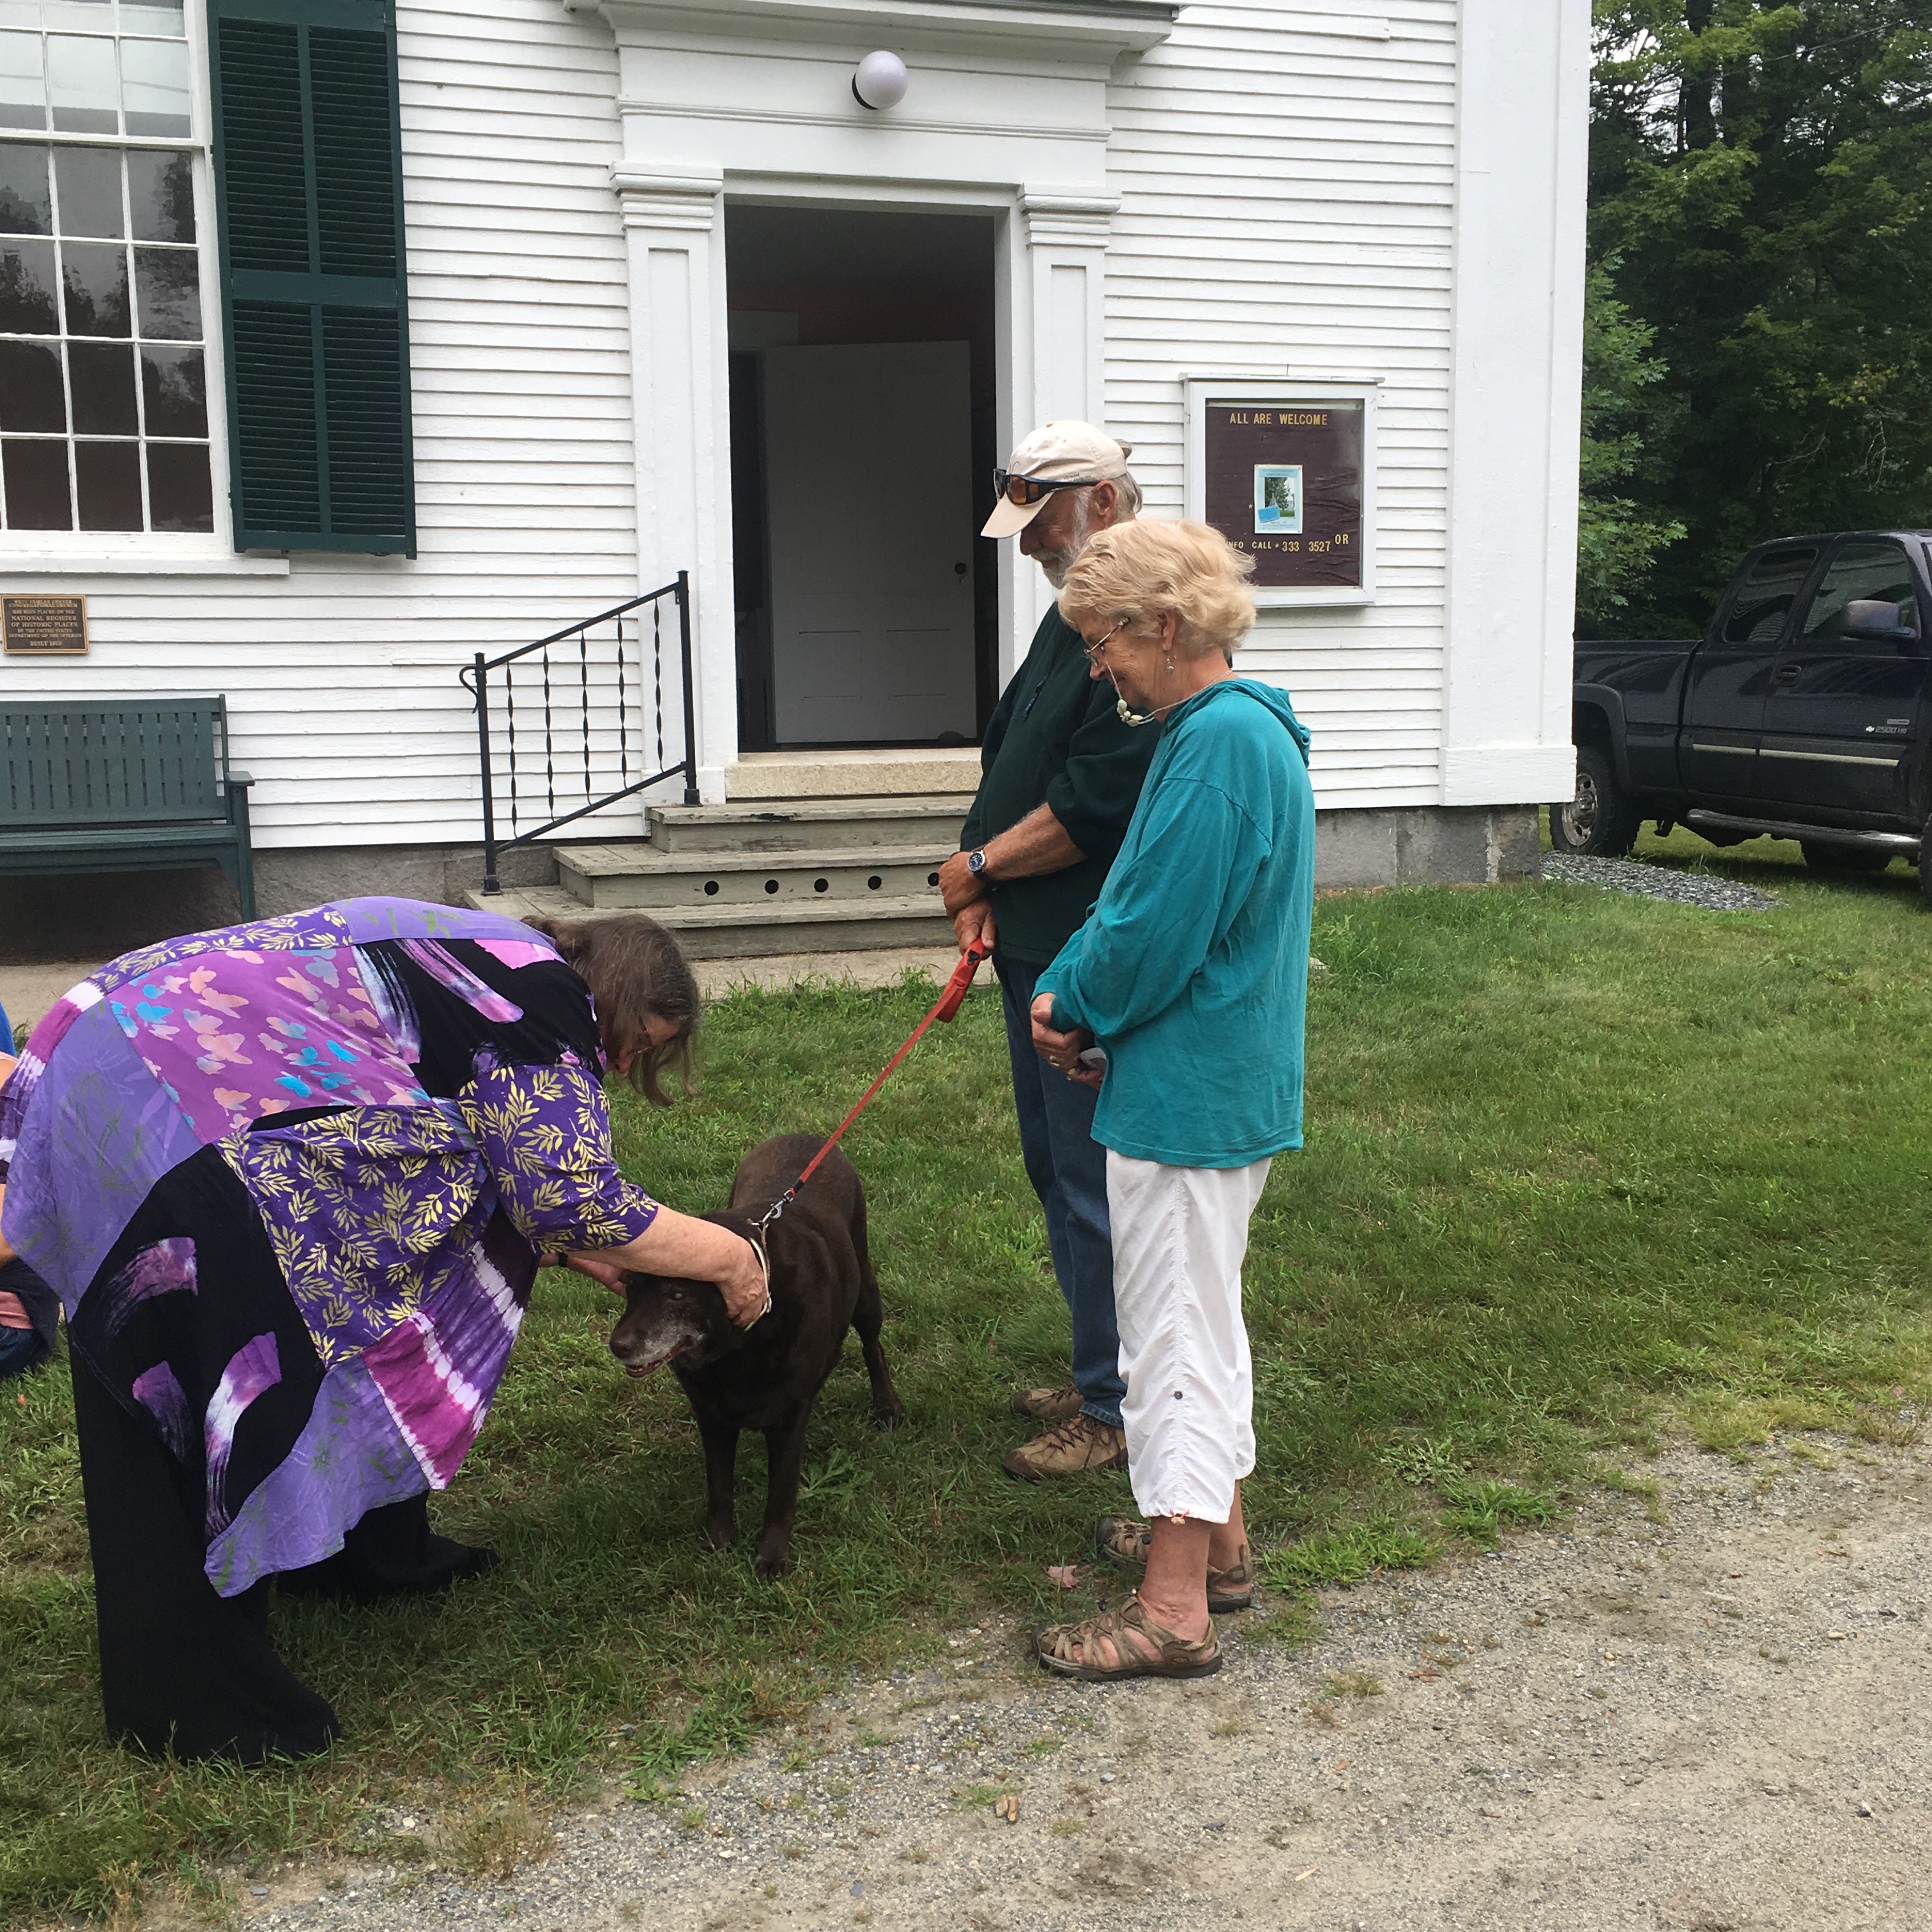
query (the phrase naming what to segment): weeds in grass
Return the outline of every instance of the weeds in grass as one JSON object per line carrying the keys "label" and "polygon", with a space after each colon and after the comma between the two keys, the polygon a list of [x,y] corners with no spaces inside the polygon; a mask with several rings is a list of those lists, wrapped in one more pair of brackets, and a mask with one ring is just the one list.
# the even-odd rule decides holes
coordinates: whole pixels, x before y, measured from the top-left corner
{"label": "weeds in grass", "polygon": [[438,1862],[472,1876],[507,1880],[519,1866],[541,1857],[550,1848],[554,1835],[550,1824],[526,1790],[512,1790],[449,1808],[439,1821],[432,1847]]}
{"label": "weeds in grass", "polygon": [[1924,1438],[1924,1425],[1922,1421],[1869,1405],[1860,1405],[1856,1412],[1855,1430],[1861,1439],[1900,1448],[1914,1447]]}
{"label": "weeds in grass", "polygon": [[1504,1481],[1458,1477],[1445,1479],[1438,1487],[1446,1506],[1443,1521],[1456,1534],[1486,1545],[1494,1543],[1503,1525],[1546,1524],[1553,1518],[1557,1508],[1552,1498]]}
{"label": "weeds in grass", "polygon": [[1384,1688],[1378,1678],[1364,1672],[1331,1672],[1326,1681],[1330,1694],[1337,1697],[1366,1699],[1384,1695]]}
{"label": "weeds in grass", "polygon": [[1262,1568],[1271,1583],[1287,1587],[1358,1583],[1378,1570],[1420,1566],[1433,1558],[1436,1546],[1412,1528],[1371,1519],[1318,1534],[1266,1555]]}

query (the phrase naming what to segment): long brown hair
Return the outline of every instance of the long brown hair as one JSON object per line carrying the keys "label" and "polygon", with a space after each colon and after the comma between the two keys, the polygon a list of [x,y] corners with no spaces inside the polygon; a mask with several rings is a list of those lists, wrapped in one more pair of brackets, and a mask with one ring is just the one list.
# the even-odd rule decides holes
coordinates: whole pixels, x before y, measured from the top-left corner
{"label": "long brown hair", "polygon": [[[554,940],[566,963],[586,982],[595,1000],[606,1058],[614,1064],[628,1048],[634,1055],[627,1078],[640,1094],[655,1106],[670,1104],[658,1077],[667,1069],[674,1072],[686,1095],[690,1095],[692,1042],[700,1020],[700,997],[688,962],[672,934],[646,916],[628,914],[571,921],[535,914],[524,922]],[[676,1030],[662,1046],[651,1046],[646,1028],[652,1018],[670,1022]]]}

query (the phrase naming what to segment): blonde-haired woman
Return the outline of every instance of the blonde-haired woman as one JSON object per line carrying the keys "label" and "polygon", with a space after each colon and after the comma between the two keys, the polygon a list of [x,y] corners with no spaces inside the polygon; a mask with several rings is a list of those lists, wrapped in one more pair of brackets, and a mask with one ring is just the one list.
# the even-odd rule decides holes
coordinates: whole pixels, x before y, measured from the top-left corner
{"label": "blonde-haired woman", "polygon": [[[1060,607],[1086,639],[1094,676],[1112,679],[1127,722],[1160,722],[1162,735],[1121,851],[1091,915],[1040,980],[1031,1017],[1039,1051],[1071,1077],[1102,1082],[1094,1133],[1106,1147],[1130,1480],[1146,1523],[1102,1519],[1096,1538],[1101,1556],[1139,1576],[1138,1590],[1109,1614],[1039,1631],[1035,1652],[1047,1670],[1086,1678],[1207,1675],[1222,1661],[1210,1612],[1246,1607],[1254,1586],[1238,1484],[1253,1468],[1252,1372],[1240,1296],[1248,1226],[1275,1154],[1300,1145],[1306,962],[1312,909],[1315,812],[1306,766],[1307,736],[1282,692],[1233,674],[1232,650],[1253,622],[1249,560],[1204,524],[1142,520],[1096,536],[1069,572]],[[1105,1076],[1083,1066],[1078,1056],[1096,1042],[1106,1054]]]}

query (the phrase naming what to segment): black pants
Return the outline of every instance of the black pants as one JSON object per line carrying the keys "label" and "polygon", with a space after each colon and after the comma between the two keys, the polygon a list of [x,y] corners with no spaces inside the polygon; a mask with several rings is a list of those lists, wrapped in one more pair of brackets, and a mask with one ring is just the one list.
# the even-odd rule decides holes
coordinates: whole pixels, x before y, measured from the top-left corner
{"label": "black pants", "polygon": [[[116,1741],[185,1760],[224,1758],[256,1765],[275,1756],[302,1756],[326,1750],[340,1728],[331,1705],[295,1677],[276,1654],[267,1635],[268,1582],[230,1599],[219,1597],[202,1570],[202,1497],[190,1492],[152,1426],[127,1412],[76,1352],[71,1362],[83,1484],[95,1581],[103,1698],[108,1732]],[[430,1534],[423,1496],[372,1510],[350,1533],[339,1555],[280,1580],[286,1588],[367,1602],[387,1593],[433,1592],[494,1564],[494,1556]]]}

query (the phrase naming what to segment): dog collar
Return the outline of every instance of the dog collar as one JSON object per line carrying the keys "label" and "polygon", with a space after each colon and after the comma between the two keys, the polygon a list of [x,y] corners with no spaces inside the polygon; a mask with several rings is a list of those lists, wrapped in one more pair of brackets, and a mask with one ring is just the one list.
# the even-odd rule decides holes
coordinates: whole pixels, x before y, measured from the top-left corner
{"label": "dog collar", "polygon": [[758,1232],[748,1234],[746,1238],[752,1246],[758,1260],[764,1277],[765,1297],[764,1306],[750,1326],[754,1326],[770,1312],[773,1304],[770,1286],[771,1270],[768,1252],[763,1238],[763,1231],[761,1228]]}

